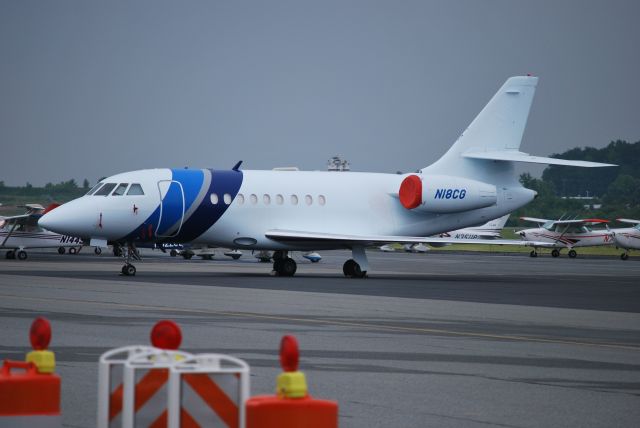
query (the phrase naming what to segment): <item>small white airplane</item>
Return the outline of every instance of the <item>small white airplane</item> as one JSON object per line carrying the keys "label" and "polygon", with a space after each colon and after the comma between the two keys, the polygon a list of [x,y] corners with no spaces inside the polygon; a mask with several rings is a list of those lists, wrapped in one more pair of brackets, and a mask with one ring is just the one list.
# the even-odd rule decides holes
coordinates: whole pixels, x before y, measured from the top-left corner
{"label": "small white airplane", "polygon": [[69,253],[74,254],[82,247],[83,243],[81,239],[76,237],[58,234],[44,229],[38,225],[39,218],[44,214],[56,208],[58,204],[51,204],[46,208],[39,204],[28,204],[21,206],[27,210],[24,214],[13,216],[0,218],[0,249],[4,249],[8,250],[5,255],[7,259],[12,259],[25,260],[28,256],[26,249],[57,248],[60,254],[64,254],[68,247]]}
{"label": "small white airplane", "polygon": [[[501,237],[501,231],[509,218],[510,214],[507,214],[499,218],[490,221],[480,226],[460,229],[454,231],[442,233],[436,236],[444,238],[461,239],[468,240],[479,239],[483,240],[490,239],[497,239]],[[403,249],[407,252],[427,252],[430,248],[423,244],[404,244]],[[392,252],[396,249],[390,244],[386,244],[380,247],[380,250],[384,252]],[[434,243],[430,245],[434,247],[440,247],[450,245],[449,243],[444,244]]]}
{"label": "small white airplane", "polygon": [[620,218],[617,221],[624,223],[634,224],[633,227],[611,229],[615,244],[617,248],[621,248],[626,251],[619,257],[623,260],[627,260],[629,256],[628,254],[630,249],[640,249],[640,220]]}
{"label": "small white airplane", "polygon": [[[531,156],[519,150],[538,79],[529,75],[509,78],[453,145],[437,162],[415,173],[401,174],[313,171],[240,170],[241,160],[230,170],[198,169],[156,169],[127,172],[104,179],[85,195],[64,205],[42,217],[39,223],[49,229],[90,239],[91,245],[105,245],[109,242],[121,242],[133,245],[142,242],[190,242],[234,248],[275,251],[273,269],[279,276],[293,276],[298,268],[296,262],[288,255],[289,251],[315,251],[329,249],[351,249],[352,257],[343,264],[343,273],[348,277],[365,277],[370,268],[364,248],[389,243],[465,243],[463,239],[431,237],[436,234],[480,224],[511,212],[533,200],[536,194],[519,183],[514,164],[521,162],[589,167],[614,166],[609,164]],[[493,240],[486,243],[533,246],[537,243],[515,240]],[[136,269],[128,260],[121,270],[124,275],[135,275]]]}
{"label": "small white airplane", "polygon": [[568,255],[570,258],[574,258],[578,255],[574,248],[579,247],[583,247],[609,245],[613,244],[613,234],[609,230],[601,229],[592,230],[589,226],[596,224],[606,224],[609,220],[597,219],[581,219],[551,220],[529,217],[521,217],[521,220],[537,223],[540,227],[522,230],[518,233],[524,241],[538,242],[534,247],[530,254],[531,257],[537,257],[537,248],[541,247],[552,248],[551,255],[558,258],[562,249],[569,248]]}

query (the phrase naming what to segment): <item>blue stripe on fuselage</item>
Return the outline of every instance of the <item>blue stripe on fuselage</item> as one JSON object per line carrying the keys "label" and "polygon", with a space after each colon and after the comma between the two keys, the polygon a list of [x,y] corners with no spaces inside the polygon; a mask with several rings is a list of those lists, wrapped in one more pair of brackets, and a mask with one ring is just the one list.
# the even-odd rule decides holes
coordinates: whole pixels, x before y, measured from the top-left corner
{"label": "blue stripe on fuselage", "polygon": [[[141,241],[189,242],[203,234],[207,230],[222,216],[229,206],[224,203],[224,193],[229,194],[233,202],[243,181],[242,171],[224,170],[220,171],[210,170],[212,175],[211,183],[199,204],[188,218],[184,218],[180,233],[174,237],[159,237],[154,235],[160,220],[161,206],[159,205],[145,221],[128,235],[119,240],[128,242]],[[161,235],[179,220],[181,215],[189,212],[204,184],[204,171],[198,170],[172,169],[172,180],[177,181],[182,185],[185,200],[184,211],[178,183],[172,183],[169,190],[161,202],[162,206],[162,223],[158,230]],[[212,204],[209,196],[215,192],[218,196],[218,204]],[[150,196],[159,191],[157,187],[146,192]],[[150,230],[154,231],[152,235],[148,234]]]}
{"label": "blue stripe on fuselage", "polygon": [[[208,230],[224,213],[230,205],[224,204],[224,195],[229,194],[233,202],[241,186],[243,179],[243,175],[242,171],[225,170],[211,170],[212,178],[207,194],[198,207],[188,219],[185,219],[183,226],[177,240],[179,242],[188,242],[194,240]],[[218,196],[218,204],[212,204],[209,195],[215,192]]]}

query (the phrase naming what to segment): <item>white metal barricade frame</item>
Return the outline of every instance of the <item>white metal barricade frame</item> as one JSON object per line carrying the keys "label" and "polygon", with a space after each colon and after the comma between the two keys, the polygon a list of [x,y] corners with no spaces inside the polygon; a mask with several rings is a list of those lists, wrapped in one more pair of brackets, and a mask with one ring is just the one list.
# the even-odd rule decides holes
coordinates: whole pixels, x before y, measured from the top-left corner
{"label": "white metal barricade frame", "polygon": [[182,376],[186,374],[207,374],[211,375],[220,374],[230,374],[239,376],[239,399],[237,404],[238,410],[238,427],[245,428],[245,404],[249,397],[250,393],[250,370],[249,366],[245,361],[231,356],[220,354],[198,354],[182,361],[178,362],[170,367],[169,382],[168,426],[171,428],[179,428],[182,408],[181,395]]}
{"label": "white metal barricade frame", "polygon": [[113,349],[106,352],[101,355],[99,361],[98,384],[97,428],[109,428],[110,421],[109,416],[111,393],[111,377],[114,366],[122,366],[123,374],[121,382],[124,383],[124,364],[132,357],[142,354],[159,351],[159,349],[150,346],[140,345],[132,345]]}
{"label": "white metal barricade frame", "polygon": [[[140,370],[163,369],[169,370],[174,365],[181,361],[191,358],[192,354],[181,351],[165,350],[154,348],[150,352],[134,355],[125,362],[124,369],[123,420],[123,428],[135,428],[135,401],[136,371]],[[168,399],[166,404],[168,406]]]}

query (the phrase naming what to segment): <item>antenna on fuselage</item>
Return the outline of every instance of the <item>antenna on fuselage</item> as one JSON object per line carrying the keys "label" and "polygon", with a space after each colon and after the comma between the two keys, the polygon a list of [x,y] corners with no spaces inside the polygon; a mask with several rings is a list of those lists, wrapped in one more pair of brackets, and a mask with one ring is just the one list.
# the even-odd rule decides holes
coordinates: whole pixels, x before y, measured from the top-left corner
{"label": "antenna on fuselage", "polygon": [[243,161],[241,160],[239,161],[238,161],[236,165],[231,169],[234,171],[238,171]]}

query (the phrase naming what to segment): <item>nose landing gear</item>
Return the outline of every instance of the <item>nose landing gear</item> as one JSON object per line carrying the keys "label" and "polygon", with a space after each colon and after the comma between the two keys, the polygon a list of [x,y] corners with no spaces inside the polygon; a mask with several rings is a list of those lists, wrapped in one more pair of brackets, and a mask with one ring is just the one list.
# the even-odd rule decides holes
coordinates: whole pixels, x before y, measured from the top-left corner
{"label": "nose landing gear", "polygon": [[136,268],[131,262],[132,259],[141,260],[140,254],[139,253],[135,246],[136,245],[132,243],[128,245],[126,251],[125,264],[121,270],[121,274],[127,276],[135,276],[136,272]]}

